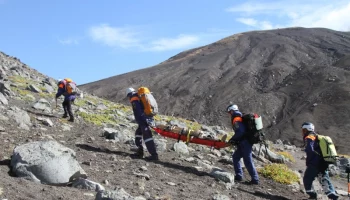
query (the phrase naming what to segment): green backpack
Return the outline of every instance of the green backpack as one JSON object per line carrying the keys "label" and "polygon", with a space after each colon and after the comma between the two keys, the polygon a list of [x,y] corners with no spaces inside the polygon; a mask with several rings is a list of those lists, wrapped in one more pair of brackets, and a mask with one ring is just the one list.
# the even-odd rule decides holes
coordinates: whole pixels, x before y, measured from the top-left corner
{"label": "green backpack", "polygon": [[338,156],[336,151],[335,146],[332,140],[329,136],[319,135],[317,135],[317,139],[321,150],[322,156],[325,162],[331,164],[335,164],[337,160]]}

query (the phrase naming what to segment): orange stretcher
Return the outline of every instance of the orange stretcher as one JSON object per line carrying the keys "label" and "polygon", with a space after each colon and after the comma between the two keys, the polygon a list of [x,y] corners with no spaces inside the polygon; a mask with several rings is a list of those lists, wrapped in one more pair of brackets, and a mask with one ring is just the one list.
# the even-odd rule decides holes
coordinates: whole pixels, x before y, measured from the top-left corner
{"label": "orange stretcher", "polygon": [[162,129],[158,127],[152,127],[159,135],[170,138],[174,139],[180,140],[187,143],[193,143],[197,144],[204,145],[218,149],[223,148],[230,146],[231,146],[231,144],[224,142],[226,141],[211,139],[213,138],[206,138],[194,137],[189,130],[187,134],[184,134],[180,132],[179,133],[173,132],[170,130]]}

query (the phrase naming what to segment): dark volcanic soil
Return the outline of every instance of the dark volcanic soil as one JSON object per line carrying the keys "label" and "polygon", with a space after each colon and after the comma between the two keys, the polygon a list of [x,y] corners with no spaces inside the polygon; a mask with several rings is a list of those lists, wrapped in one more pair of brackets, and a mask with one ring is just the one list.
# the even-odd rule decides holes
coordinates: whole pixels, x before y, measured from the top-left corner
{"label": "dark volcanic soil", "polygon": [[117,102],[126,103],[125,90],[128,87],[148,86],[155,94],[162,114],[179,116],[191,119],[195,119],[202,123],[213,125],[228,125],[229,121],[224,109],[231,102],[238,104],[243,112],[256,112],[262,115],[270,139],[287,139],[297,145],[301,145],[300,134],[300,125],[305,121],[312,121],[320,133],[332,136],[337,146],[339,152],[346,154],[350,151],[348,130],[350,129],[350,104],[349,100],[350,94],[349,80],[350,72],[350,33],[318,28],[289,28],[266,31],[256,31],[233,35],[212,44],[183,52],[158,65],[148,68],[109,78],[80,86],[84,90]]}
{"label": "dark volcanic soil", "polygon": [[[73,127],[72,132],[63,132],[53,128],[46,131],[32,131],[31,134],[19,131],[13,126],[2,124],[6,129],[7,135],[1,134],[0,137],[1,144],[0,149],[1,154],[0,161],[0,186],[3,190],[1,198],[10,200],[14,199],[19,200],[37,199],[48,200],[66,199],[79,200],[94,199],[95,192],[81,190],[68,187],[59,187],[36,184],[32,182],[18,178],[9,176],[9,161],[5,159],[11,157],[12,150],[15,145],[33,141],[40,140],[51,137],[59,141],[66,146],[76,151],[78,160],[83,168],[87,173],[89,179],[100,183],[107,179],[110,185],[105,188],[123,187],[129,193],[134,196],[142,195],[147,191],[152,197],[157,196],[161,199],[171,199],[175,200],[192,199],[211,199],[216,192],[226,195],[233,199],[301,199],[307,197],[300,192],[294,193],[290,191],[290,187],[276,183],[261,176],[261,186],[252,186],[241,183],[236,184],[231,190],[226,190],[224,185],[220,183],[204,172],[198,172],[191,163],[185,161],[172,151],[164,152],[160,157],[160,162],[156,163],[148,162],[138,159],[131,159],[130,154],[132,154],[128,145],[111,143],[106,141],[103,137],[99,137],[102,129],[78,121]],[[150,180],[145,180],[134,175],[133,172],[140,171],[140,166],[146,166],[148,170],[143,172],[151,176]],[[216,164],[226,170],[233,171],[232,165]],[[54,118],[52,121],[56,124],[66,123]],[[91,166],[82,163],[84,162],[91,162]],[[190,154],[195,156],[199,152],[195,152]],[[175,183],[175,186],[169,185],[169,182]],[[191,145],[191,147],[196,147],[196,145]]]}

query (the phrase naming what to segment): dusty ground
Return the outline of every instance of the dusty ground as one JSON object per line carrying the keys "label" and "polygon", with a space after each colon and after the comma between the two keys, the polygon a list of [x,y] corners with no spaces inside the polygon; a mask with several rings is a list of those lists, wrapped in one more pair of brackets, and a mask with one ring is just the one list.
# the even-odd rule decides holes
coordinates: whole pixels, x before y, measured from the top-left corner
{"label": "dusty ground", "polygon": [[[301,199],[307,197],[300,192],[292,193],[289,186],[279,184],[267,179],[261,177],[261,185],[257,186],[252,186],[241,183],[236,184],[232,189],[227,190],[223,184],[215,180],[205,172],[199,172],[193,168],[193,164],[185,161],[174,152],[170,150],[161,154],[159,162],[155,163],[139,159],[132,159],[129,155],[133,153],[128,145],[109,142],[100,136],[102,132],[100,128],[85,123],[81,121],[74,124],[71,132],[63,132],[58,129],[50,128],[46,131],[35,130],[30,133],[16,130],[16,127],[6,124],[2,124],[8,134],[0,134],[0,140],[2,144],[0,147],[1,156],[0,175],[1,179],[0,186],[3,190],[2,199],[82,199],[94,199],[95,192],[81,190],[68,187],[63,187],[49,186],[33,183],[29,181],[14,177],[9,173],[8,158],[10,158],[12,149],[15,145],[31,141],[40,140],[51,137],[56,139],[68,147],[74,149],[77,154],[77,158],[88,175],[90,180],[102,183],[106,180],[110,183],[106,187],[112,189],[117,186],[122,187],[133,196],[143,195],[147,191],[154,200],[156,196],[160,199],[212,199],[213,195],[217,193],[224,194],[233,199]],[[145,166],[148,170],[142,173],[150,174],[150,180],[145,180],[134,175],[133,172],[139,172],[141,166]],[[206,156],[206,159],[212,160],[215,165],[227,170],[233,171],[232,166],[220,163],[216,160]],[[304,169],[304,164],[302,160],[294,165],[295,169]],[[61,121],[57,118],[51,118],[55,124],[66,123]],[[191,155],[204,155],[206,154],[195,150]],[[295,158],[301,157],[302,153],[299,151]],[[176,141],[170,140],[168,146]],[[190,147],[197,148],[196,144]],[[176,185],[169,185],[170,182]]]}
{"label": "dusty ground", "polygon": [[85,90],[104,98],[123,103],[127,103],[124,92],[125,88],[132,87],[147,86],[153,91],[162,114],[180,116],[196,120],[202,123],[210,125],[225,125],[229,128],[229,120],[224,110],[230,102],[237,103],[243,112],[256,112],[263,116],[263,121],[268,133],[268,137],[273,140],[280,138],[289,140],[295,144],[300,145],[300,125],[305,121],[313,121],[316,125],[316,129],[323,134],[330,135],[334,138],[339,152],[346,154],[350,151],[348,131],[350,127],[349,80],[350,33],[317,28],[288,28],[265,31],[255,31],[234,35],[209,45],[183,52],[155,66],[87,84],[80,87]]}

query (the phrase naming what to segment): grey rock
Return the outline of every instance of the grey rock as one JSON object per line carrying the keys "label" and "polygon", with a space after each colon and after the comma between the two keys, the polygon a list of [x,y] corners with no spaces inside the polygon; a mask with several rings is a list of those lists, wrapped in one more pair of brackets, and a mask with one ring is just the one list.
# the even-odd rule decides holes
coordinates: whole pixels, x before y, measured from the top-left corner
{"label": "grey rock", "polygon": [[9,84],[8,83],[0,82],[0,93],[4,93],[2,94],[9,96],[13,94],[13,93]]}
{"label": "grey rock", "polygon": [[47,100],[42,98],[43,99],[41,99],[38,101],[32,106],[34,109],[48,112],[51,112],[51,105]]}
{"label": "grey rock", "polygon": [[96,196],[95,200],[134,200],[136,199],[129,194],[122,188],[117,188],[114,190],[109,190],[99,191],[96,195]]}
{"label": "grey rock", "polygon": [[76,158],[75,152],[71,149],[64,146],[55,141],[37,141],[17,146],[14,150],[13,155],[11,159],[11,166],[14,173],[19,177],[24,177],[30,180],[41,183],[53,184],[57,184],[66,183],[70,181],[80,177],[87,178],[86,174],[79,164]]}
{"label": "grey rock", "polygon": [[97,104],[96,110],[106,110],[108,107],[107,106],[103,104],[99,104],[98,106]]}
{"label": "grey rock", "polygon": [[348,192],[343,190],[336,190],[339,195],[344,196],[348,196]]}
{"label": "grey rock", "polygon": [[25,97],[25,99],[29,99],[31,101],[35,101],[36,98],[31,94],[26,94]]}
{"label": "grey rock", "polygon": [[47,84],[44,84],[44,86],[46,90],[46,92],[50,94],[54,92],[55,91],[54,88]]}
{"label": "grey rock", "polygon": [[8,101],[7,98],[2,94],[4,93],[0,93],[0,103],[4,105],[8,105]]}
{"label": "grey rock", "polygon": [[69,125],[65,124],[64,123],[61,127],[63,131],[70,131],[71,129],[71,127]]}
{"label": "grey rock", "polygon": [[168,142],[164,139],[154,139],[155,144],[156,146],[157,152],[165,152],[167,147],[167,143],[165,142]]}
{"label": "grey rock", "polygon": [[[11,107],[10,110],[7,111],[8,116],[16,121],[18,125],[23,128],[24,127],[31,126],[30,116],[29,116],[27,112],[20,109],[16,107]],[[29,130],[27,129],[26,129],[24,130]]]}
{"label": "grey rock", "polygon": [[129,141],[127,140],[131,137],[127,135],[127,132],[118,131],[118,130],[111,128],[103,128],[104,132],[103,134],[106,138],[107,139],[112,139],[117,141],[118,142],[124,142]]}
{"label": "grey rock", "polygon": [[173,147],[173,148],[175,151],[176,152],[183,155],[188,155],[189,153],[189,151],[187,145],[181,141],[176,143],[175,143]]}
{"label": "grey rock", "polygon": [[213,200],[230,200],[230,198],[228,196],[220,194],[215,194],[212,199]]}
{"label": "grey rock", "polygon": [[40,93],[43,91],[40,89],[36,86],[32,84],[31,84],[26,88],[29,90],[36,93]]}
{"label": "grey rock", "polygon": [[136,175],[136,177],[142,177],[146,179],[146,180],[150,180],[150,175],[143,173],[141,173],[133,172],[134,175]]}
{"label": "grey rock", "polygon": [[217,179],[222,181],[226,183],[229,183],[234,184],[234,175],[231,173],[225,171],[219,168],[213,168],[211,172],[210,171],[210,175]]}
{"label": "grey rock", "polygon": [[188,162],[194,163],[193,162],[195,161],[195,158],[191,157],[184,159]]}
{"label": "grey rock", "polygon": [[45,125],[51,127],[53,127],[54,124],[53,123],[50,119],[46,118],[43,118],[40,117],[36,118],[39,122],[40,121]]}
{"label": "grey rock", "polygon": [[101,191],[105,190],[105,189],[101,184],[91,181],[87,179],[81,178],[79,178],[73,182],[72,187],[73,187],[81,189],[85,189],[98,192]]}

